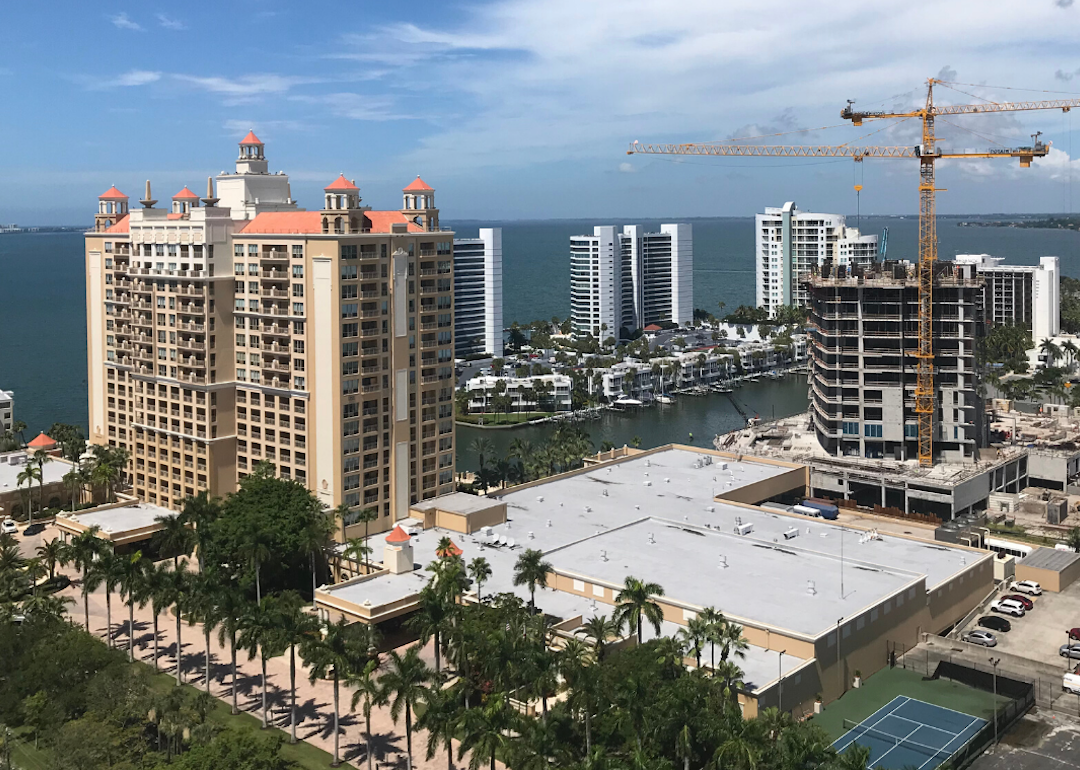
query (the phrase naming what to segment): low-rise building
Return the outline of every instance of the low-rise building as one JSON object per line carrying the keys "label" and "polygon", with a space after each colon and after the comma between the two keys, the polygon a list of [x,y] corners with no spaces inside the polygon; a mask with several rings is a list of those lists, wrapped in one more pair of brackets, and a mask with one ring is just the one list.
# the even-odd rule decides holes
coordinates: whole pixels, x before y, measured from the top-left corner
{"label": "low-rise building", "polygon": [[521,377],[507,375],[493,376],[478,376],[468,381],[465,387],[470,397],[469,405],[470,411],[481,412],[489,412],[494,411],[492,399],[496,396],[505,394],[512,399],[510,411],[522,412],[531,411],[565,411],[571,409],[571,392],[572,382],[569,376],[561,374],[545,374]]}
{"label": "low-rise building", "polygon": [[0,435],[12,430],[14,421],[14,391],[8,391],[0,390]]}
{"label": "low-rise building", "polygon": [[72,463],[60,457],[50,455],[48,460],[41,465],[41,484],[36,481],[19,483],[20,474],[31,464],[37,465],[30,452],[22,450],[0,454],[0,517],[10,516],[21,519],[28,514],[28,505],[36,512],[39,506],[39,494],[44,508],[57,508],[70,502],[71,494],[64,483],[64,476],[74,467]]}

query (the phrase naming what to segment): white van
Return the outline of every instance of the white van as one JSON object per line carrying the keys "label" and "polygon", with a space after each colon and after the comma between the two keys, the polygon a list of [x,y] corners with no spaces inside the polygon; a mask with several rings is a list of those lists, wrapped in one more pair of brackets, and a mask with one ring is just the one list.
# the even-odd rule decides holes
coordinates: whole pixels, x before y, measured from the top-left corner
{"label": "white van", "polygon": [[1066,672],[1063,676],[1063,690],[1075,694],[1080,695],[1080,669],[1079,665],[1070,672]]}

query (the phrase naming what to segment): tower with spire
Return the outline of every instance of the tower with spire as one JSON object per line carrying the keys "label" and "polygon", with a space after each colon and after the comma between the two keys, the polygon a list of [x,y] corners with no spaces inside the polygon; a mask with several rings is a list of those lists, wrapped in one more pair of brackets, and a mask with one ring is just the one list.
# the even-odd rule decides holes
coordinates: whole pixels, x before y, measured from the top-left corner
{"label": "tower with spire", "polygon": [[246,136],[242,139],[239,145],[239,156],[236,163],[237,173],[246,174],[268,174],[268,165],[264,153],[264,143],[250,130]]}
{"label": "tower with spire", "polygon": [[103,232],[128,214],[128,197],[114,186],[98,197],[98,209],[95,215],[95,232]]}
{"label": "tower with spire", "polygon": [[262,212],[298,211],[297,203],[292,199],[288,176],[281,172],[269,173],[264,143],[251,131],[240,141],[235,173],[223,171],[217,176],[217,194],[220,208],[229,208],[233,220],[249,220]]}
{"label": "tower with spire", "polygon": [[322,233],[349,234],[365,231],[365,213],[370,207],[361,205],[361,196],[354,180],[347,180],[342,172],[339,177],[324,188],[324,208],[321,213],[322,219]]}
{"label": "tower with spire", "polygon": [[418,176],[417,178],[403,189],[403,203],[402,214],[410,221],[427,231],[437,231],[439,227],[439,209],[435,206],[434,195],[435,190]]}

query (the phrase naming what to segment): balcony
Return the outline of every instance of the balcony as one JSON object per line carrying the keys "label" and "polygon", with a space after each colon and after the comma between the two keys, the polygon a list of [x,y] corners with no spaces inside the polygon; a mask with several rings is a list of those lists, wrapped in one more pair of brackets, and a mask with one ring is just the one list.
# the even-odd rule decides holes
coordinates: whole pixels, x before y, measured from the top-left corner
{"label": "balcony", "polygon": [[265,288],[261,290],[261,296],[286,299],[289,295],[289,293],[282,289]]}
{"label": "balcony", "polygon": [[[262,280],[288,280],[290,276],[286,271],[268,269],[264,269],[261,273]],[[254,274],[259,276],[259,273]]]}
{"label": "balcony", "polygon": [[201,385],[206,384],[206,377],[201,375],[196,375],[180,372],[177,378],[179,381],[193,384]]}
{"label": "balcony", "polygon": [[263,335],[284,336],[290,336],[290,331],[287,326],[281,327],[275,325],[265,326],[261,330]]}
{"label": "balcony", "polygon": [[380,297],[380,292],[376,291],[361,291],[358,295],[362,298],[368,299],[372,299]]}
{"label": "balcony", "polygon": [[282,345],[275,343],[263,343],[261,347],[263,351],[270,352],[270,353],[287,355],[291,354],[290,348],[286,345]]}
{"label": "balcony", "polygon": [[201,297],[205,296],[206,290],[204,286],[181,286],[177,288],[176,292],[181,295]]}
{"label": "balcony", "polygon": [[372,329],[361,329],[359,336],[362,338],[372,338],[377,337],[383,334],[381,330],[377,328]]}
{"label": "balcony", "polygon": [[176,308],[178,313],[188,315],[203,315],[205,311],[205,306],[202,304],[189,303],[185,305],[180,305]]}
{"label": "balcony", "polygon": [[289,257],[288,253],[284,251],[264,250],[259,253],[259,259],[262,261],[278,262],[279,261],[288,261]]}
{"label": "balcony", "polygon": [[279,372],[288,373],[291,371],[289,365],[281,363],[277,361],[272,360],[262,362],[262,369]]}
{"label": "balcony", "polygon": [[189,339],[179,339],[176,344],[178,348],[183,349],[202,352],[205,352],[207,346],[206,341]]}
{"label": "balcony", "polygon": [[205,326],[200,323],[182,321],[178,323],[178,328],[183,331],[198,333],[203,333],[205,330]]}

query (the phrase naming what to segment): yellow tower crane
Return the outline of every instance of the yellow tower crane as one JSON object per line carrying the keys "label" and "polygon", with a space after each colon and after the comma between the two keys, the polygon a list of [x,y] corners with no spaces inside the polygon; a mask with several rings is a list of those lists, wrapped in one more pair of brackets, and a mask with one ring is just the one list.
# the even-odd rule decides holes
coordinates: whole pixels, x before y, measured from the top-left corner
{"label": "yellow tower crane", "polygon": [[1053,109],[1068,111],[1073,107],[1080,107],[1080,99],[1010,102],[989,102],[965,105],[935,105],[933,95],[934,84],[950,85],[944,81],[929,78],[925,106],[905,112],[855,110],[851,99],[841,113],[841,117],[860,127],[865,120],[919,118],[922,124],[922,142],[919,146],[743,145],[714,143],[692,144],[631,144],[627,154],[657,154],[760,157],[849,157],[858,162],[868,158],[919,158],[920,164],[919,264],[919,327],[915,400],[918,419],[918,457],[921,465],[931,465],[933,461],[934,388],[933,349],[933,278],[937,252],[935,197],[935,162],[940,159],[1019,158],[1021,167],[1029,167],[1033,158],[1045,156],[1050,149],[1034,134],[1032,146],[996,149],[985,152],[942,152],[937,145],[935,130],[935,116],[976,114]]}

